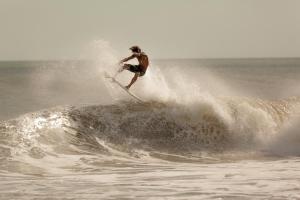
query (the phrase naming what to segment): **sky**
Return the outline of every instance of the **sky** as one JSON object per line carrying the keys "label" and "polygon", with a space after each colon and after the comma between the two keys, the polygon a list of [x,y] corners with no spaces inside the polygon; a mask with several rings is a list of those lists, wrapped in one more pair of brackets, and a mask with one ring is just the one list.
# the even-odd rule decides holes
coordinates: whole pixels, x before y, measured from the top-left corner
{"label": "sky", "polygon": [[95,40],[104,40],[109,42],[114,49],[122,54],[129,53],[128,48],[133,45],[138,45],[153,58],[219,58],[260,57],[300,57],[300,0],[295,0],[0,0],[0,60],[21,60],[70,59],[78,59],[86,47]]}

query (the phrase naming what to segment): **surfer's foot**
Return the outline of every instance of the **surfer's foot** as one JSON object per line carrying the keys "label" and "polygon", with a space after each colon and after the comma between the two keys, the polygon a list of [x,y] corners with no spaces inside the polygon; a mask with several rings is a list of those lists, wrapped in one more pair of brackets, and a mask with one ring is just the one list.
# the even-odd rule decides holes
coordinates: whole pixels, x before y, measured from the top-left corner
{"label": "surfer's foot", "polygon": [[127,89],[128,91],[130,87],[129,85],[124,87]]}

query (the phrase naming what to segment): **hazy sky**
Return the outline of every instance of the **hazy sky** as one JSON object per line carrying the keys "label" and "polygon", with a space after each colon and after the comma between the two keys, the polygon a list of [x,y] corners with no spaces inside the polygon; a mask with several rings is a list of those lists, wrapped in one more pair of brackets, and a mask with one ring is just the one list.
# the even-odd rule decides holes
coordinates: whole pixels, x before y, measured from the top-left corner
{"label": "hazy sky", "polygon": [[0,59],[4,60],[75,58],[79,57],[86,46],[94,40],[100,39],[109,41],[117,51],[126,53],[129,46],[137,43],[154,58],[186,58],[197,57],[201,58],[214,57],[300,57],[300,0],[0,0]]}

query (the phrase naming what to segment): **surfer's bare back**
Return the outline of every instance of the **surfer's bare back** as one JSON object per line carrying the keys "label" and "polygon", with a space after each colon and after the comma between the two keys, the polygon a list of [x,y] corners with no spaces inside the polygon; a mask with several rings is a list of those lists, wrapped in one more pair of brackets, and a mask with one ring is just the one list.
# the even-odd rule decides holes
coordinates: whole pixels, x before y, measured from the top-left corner
{"label": "surfer's bare back", "polygon": [[121,69],[118,71],[121,72],[125,69],[134,73],[136,73],[135,74],[131,81],[126,87],[126,89],[128,89],[135,83],[137,79],[145,74],[149,64],[148,56],[137,46],[133,46],[129,49],[131,50],[133,54],[129,57],[125,58],[119,62],[122,64],[136,57],[139,63],[138,65],[126,64],[122,65]]}

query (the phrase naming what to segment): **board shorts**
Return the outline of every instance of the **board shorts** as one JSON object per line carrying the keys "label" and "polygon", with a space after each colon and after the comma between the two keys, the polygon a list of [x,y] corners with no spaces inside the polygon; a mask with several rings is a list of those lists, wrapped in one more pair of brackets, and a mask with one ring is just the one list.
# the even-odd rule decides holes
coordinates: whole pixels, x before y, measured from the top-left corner
{"label": "board shorts", "polygon": [[138,65],[134,65],[128,64],[127,63],[128,69],[126,69],[134,73],[139,73],[139,76],[143,76],[145,73],[145,72],[142,67],[143,66]]}

